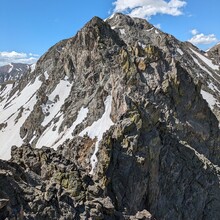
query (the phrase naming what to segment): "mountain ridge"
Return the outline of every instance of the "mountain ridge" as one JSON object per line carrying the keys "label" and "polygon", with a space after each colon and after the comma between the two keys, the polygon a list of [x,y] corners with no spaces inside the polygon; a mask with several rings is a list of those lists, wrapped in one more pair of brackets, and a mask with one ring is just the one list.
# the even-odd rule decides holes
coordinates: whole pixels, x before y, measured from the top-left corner
{"label": "mountain ridge", "polygon": [[[4,162],[4,171],[7,167],[16,174],[20,168],[24,174],[17,177],[19,185],[24,192],[20,198],[21,202],[16,203],[17,207],[23,207],[28,218],[48,219],[89,219],[210,219],[216,219],[220,217],[218,198],[220,194],[219,183],[220,146],[219,125],[219,108],[220,96],[219,65],[215,64],[200,51],[189,43],[179,42],[176,38],[157,29],[143,19],[134,18],[121,14],[116,14],[105,21],[95,17],[89,22],[72,38],[60,42],[51,48],[38,60],[35,70],[26,77],[22,78],[12,90],[6,85],[1,93],[0,137],[4,146],[0,148],[0,156],[9,159],[11,146],[12,152],[10,162]],[[36,198],[31,201],[27,194],[29,189]],[[13,170],[11,162],[16,164],[20,167]],[[22,186],[22,179],[28,185],[27,189]],[[34,185],[38,186],[39,191],[35,191]],[[0,187],[0,192],[5,190]],[[17,147],[11,145],[23,145]],[[26,200],[31,204],[29,207]]]}
{"label": "mountain ridge", "polygon": [[0,66],[0,84],[5,83],[12,83],[19,80],[20,78],[26,74],[31,69],[31,65],[27,64],[19,63],[10,63],[10,64],[2,66]]}

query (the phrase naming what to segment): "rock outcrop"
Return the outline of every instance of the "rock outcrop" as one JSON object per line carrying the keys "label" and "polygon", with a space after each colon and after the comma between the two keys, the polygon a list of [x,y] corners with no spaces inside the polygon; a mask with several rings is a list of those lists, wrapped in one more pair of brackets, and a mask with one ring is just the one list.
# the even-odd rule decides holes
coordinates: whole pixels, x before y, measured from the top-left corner
{"label": "rock outcrop", "polygon": [[[211,220],[220,218],[220,190],[219,186],[220,164],[220,132],[219,128],[220,90],[219,66],[198,49],[189,43],[180,42],[171,35],[163,33],[144,20],[118,14],[104,21],[96,17],[89,22],[72,38],[59,42],[40,58],[34,71],[18,83],[13,89],[7,88],[2,89],[0,106],[4,114],[0,118],[0,136],[2,143],[0,154],[1,158],[10,159],[10,146],[15,145],[12,149],[10,162],[0,161],[3,170],[0,192],[3,196],[0,204],[2,216],[12,216],[15,208],[17,217],[29,219],[172,219],[198,219]],[[3,188],[12,182],[12,188]],[[8,135],[13,135],[13,139],[8,140]],[[16,202],[11,198],[17,197]],[[15,191],[22,192],[17,195]]]}
{"label": "rock outcrop", "polygon": [[[74,160],[68,160],[62,155],[50,148],[34,149],[27,145],[24,145],[20,148],[13,147],[12,152],[12,157],[11,162],[0,161],[0,166],[1,170],[0,177],[0,219],[36,219],[40,220],[47,219],[112,219],[124,218],[122,214],[116,210],[110,198],[106,195],[101,187],[97,185],[87,173],[82,169],[80,169],[75,165]],[[146,210],[138,211],[135,216],[126,216],[130,219],[152,219],[152,215]]]}

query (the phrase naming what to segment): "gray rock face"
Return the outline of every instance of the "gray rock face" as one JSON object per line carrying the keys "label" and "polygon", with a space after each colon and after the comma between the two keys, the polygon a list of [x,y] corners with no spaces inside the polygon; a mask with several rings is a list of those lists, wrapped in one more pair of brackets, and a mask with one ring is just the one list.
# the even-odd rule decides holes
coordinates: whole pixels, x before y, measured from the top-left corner
{"label": "gray rock face", "polygon": [[[24,78],[12,89],[7,87],[2,89],[0,107],[4,114],[0,115],[0,137],[3,142],[0,152],[2,158],[9,159],[11,145],[24,145],[19,148],[13,147],[11,155],[11,162],[2,162],[6,168],[15,164],[14,176],[24,172],[27,178],[19,176],[8,180],[3,174],[4,184],[15,180],[22,192],[16,205],[24,210],[23,215],[28,219],[155,219],[204,219],[220,219],[220,190],[219,185],[220,145],[219,124],[220,92],[219,66],[191,44],[180,42],[171,35],[163,33],[144,20],[116,14],[105,21],[95,17],[89,22],[72,38],[59,42],[39,59],[35,71]],[[2,186],[1,191],[6,191],[6,196],[2,197],[4,206],[10,209],[12,196]],[[8,134],[13,135],[14,139],[7,140]],[[14,130],[10,130],[13,124]]]}

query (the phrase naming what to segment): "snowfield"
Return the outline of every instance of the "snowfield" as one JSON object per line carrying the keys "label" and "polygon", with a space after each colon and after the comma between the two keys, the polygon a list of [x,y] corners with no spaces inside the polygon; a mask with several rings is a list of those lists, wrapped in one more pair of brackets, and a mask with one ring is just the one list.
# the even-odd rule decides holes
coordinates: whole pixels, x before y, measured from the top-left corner
{"label": "snowfield", "polygon": [[30,82],[20,93],[15,93],[11,98],[7,100],[9,93],[11,85],[7,85],[7,87],[3,95],[4,95],[5,99],[0,103],[0,124],[7,123],[5,127],[0,131],[1,141],[5,145],[0,146],[0,158],[6,160],[10,159],[11,146],[15,145],[20,146],[23,142],[19,134],[20,128],[23,124],[31,112],[37,100],[36,97],[36,92],[40,87],[42,83],[39,79],[39,77],[37,77],[32,85]]}

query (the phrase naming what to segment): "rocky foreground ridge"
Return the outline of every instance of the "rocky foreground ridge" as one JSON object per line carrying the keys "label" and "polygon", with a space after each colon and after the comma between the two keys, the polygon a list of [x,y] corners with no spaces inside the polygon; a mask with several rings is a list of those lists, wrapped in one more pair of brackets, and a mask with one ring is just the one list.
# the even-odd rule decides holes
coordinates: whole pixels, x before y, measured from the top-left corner
{"label": "rocky foreground ridge", "polygon": [[59,42],[40,58],[34,71],[12,88],[7,85],[2,86],[0,90],[0,137],[1,141],[0,157],[11,161],[0,161],[0,218],[17,216],[22,219],[167,219],[211,219],[220,219],[220,190],[219,186],[220,144],[219,126],[220,90],[219,64],[214,62],[204,53],[189,43],[180,42],[172,36],[162,32],[144,20],[120,14],[116,14],[105,21],[95,17],[72,38]]}

